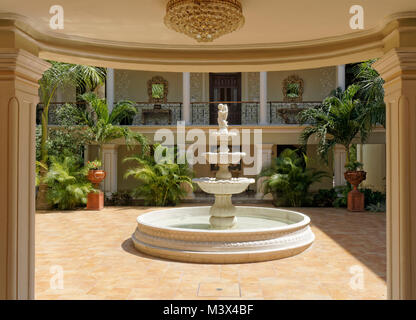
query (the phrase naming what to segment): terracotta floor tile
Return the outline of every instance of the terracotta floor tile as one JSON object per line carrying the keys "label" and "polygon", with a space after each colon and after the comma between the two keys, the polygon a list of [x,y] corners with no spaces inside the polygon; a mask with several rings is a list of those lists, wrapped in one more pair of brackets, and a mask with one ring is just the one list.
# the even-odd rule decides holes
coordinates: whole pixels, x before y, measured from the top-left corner
{"label": "terracotta floor tile", "polygon": [[[302,208],[293,210],[302,212],[310,217],[316,238],[312,247],[299,255],[285,259],[251,264],[215,265],[191,264],[160,259],[136,252],[130,239],[134,231],[137,216],[158,208],[130,207],[109,207],[99,212],[75,211],[40,213],[36,215],[35,299],[214,299],[386,299],[386,266],[385,213],[350,213],[343,209],[325,208]],[[53,290],[49,287],[53,275],[51,267],[61,266],[64,272],[64,290]],[[353,290],[350,284],[354,275],[350,270],[362,270],[365,287],[361,290]],[[205,295],[215,296],[200,297],[198,293]]]}
{"label": "terracotta floor tile", "polygon": [[201,297],[241,297],[240,286],[238,282],[221,281],[219,282],[200,282],[198,290],[198,296]]}

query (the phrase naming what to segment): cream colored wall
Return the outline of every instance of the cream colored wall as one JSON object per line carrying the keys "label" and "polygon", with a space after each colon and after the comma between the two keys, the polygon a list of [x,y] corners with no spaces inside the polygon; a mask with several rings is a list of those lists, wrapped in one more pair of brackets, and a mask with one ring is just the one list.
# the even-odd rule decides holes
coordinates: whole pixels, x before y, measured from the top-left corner
{"label": "cream colored wall", "polygon": [[311,185],[310,191],[317,191],[320,189],[329,189],[333,187],[333,160],[331,155],[328,160],[328,165],[318,156],[317,151],[318,145],[308,145],[307,152],[307,156],[309,161],[308,164],[308,168],[314,168],[321,171],[325,171],[329,177],[323,179],[319,182]]}
{"label": "cream colored wall", "polygon": [[303,101],[322,101],[336,86],[336,67],[328,67],[326,68],[312,69],[293,71],[268,72],[268,100],[273,101],[283,101],[283,91],[282,93],[284,79],[292,75],[296,75],[303,79],[304,85]]}
{"label": "cream colored wall", "polygon": [[168,102],[182,102],[182,73],[170,72],[150,72],[144,71],[122,70],[115,70],[114,82],[115,86],[115,101],[126,99],[132,100],[138,102],[148,102],[147,81],[151,79],[155,76],[160,76],[168,81]]}
{"label": "cream colored wall", "polygon": [[365,144],[363,145],[357,145],[357,160],[363,163],[363,169],[367,172],[367,176],[366,180],[362,182],[361,187],[367,187],[377,191],[386,192],[386,144]]}
{"label": "cream colored wall", "polygon": [[[283,80],[289,76],[295,74],[304,79],[304,88],[303,101],[322,101],[336,86],[336,67],[327,67],[325,68],[301,70],[297,71],[290,71],[268,72],[268,101],[283,101],[282,84]],[[115,70],[115,100],[130,99],[136,101],[148,101],[147,86],[147,81],[156,75],[161,76],[167,80],[169,84],[168,102],[182,102],[182,73],[137,71],[129,70]],[[199,73],[191,75],[191,100],[195,102],[209,101],[209,73]],[[242,73],[241,80],[242,100],[259,100],[259,78],[257,73]]]}

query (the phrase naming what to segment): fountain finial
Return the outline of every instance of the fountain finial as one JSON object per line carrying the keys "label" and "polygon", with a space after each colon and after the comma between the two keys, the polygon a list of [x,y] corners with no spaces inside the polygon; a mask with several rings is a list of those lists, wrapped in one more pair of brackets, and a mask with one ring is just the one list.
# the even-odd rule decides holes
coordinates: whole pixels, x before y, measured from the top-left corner
{"label": "fountain finial", "polygon": [[228,124],[227,120],[228,116],[228,106],[225,104],[219,104],[218,107],[218,123],[220,131],[228,131]]}

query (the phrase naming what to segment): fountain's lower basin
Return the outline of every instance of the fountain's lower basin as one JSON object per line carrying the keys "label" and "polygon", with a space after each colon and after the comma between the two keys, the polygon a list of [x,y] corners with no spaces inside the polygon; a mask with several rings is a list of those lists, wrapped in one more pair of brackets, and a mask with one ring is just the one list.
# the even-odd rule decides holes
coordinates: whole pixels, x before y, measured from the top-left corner
{"label": "fountain's lower basin", "polygon": [[279,209],[254,207],[236,207],[236,215],[239,221],[235,228],[228,230],[216,230],[211,228],[209,221],[210,213],[210,207],[186,207],[153,211],[142,215],[137,218],[138,225],[132,237],[136,249],[150,255],[179,261],[205,263],[239,263],[263,261],[278,259],[295,255],[303,251],[311,245],[314,239],[314,235],[309,226],[311,220],[307,216],[297,212]]}

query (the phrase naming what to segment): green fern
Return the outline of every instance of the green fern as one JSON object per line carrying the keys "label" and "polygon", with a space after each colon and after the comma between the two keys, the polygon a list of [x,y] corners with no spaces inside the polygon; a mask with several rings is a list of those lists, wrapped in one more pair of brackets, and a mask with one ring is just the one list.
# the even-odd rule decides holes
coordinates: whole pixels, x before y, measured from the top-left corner
{"label": "green fern", "polygon": [[311,196],[309,192],[309,188],[313,183],[321,181],[321,179],[328,176],[326,172],[317,170],[313,168],[307,168],[308,158],[303,153],[303,156],[299,156],[296,150],[285,149],[274,162],[271,167],[262,171],[261,176],[270,176],[264,183],[265,194],[272,193],[275,198],[275,205],[280,206],[300,206],[309,204],[312,200]]}
{"label": "green fern", "polygon": [[176,205],[186,194],[183,185],[187,185],[191,188],[193,188],[192,179],[192,175],[187,164],[165,163],[155,163],[153,157],[147,156],[137,155],[135,156],[125,158],[124,161],[132,161],[136,163],[137,167],[128,169],[125,174],[125,178],[132,177],[139,181],[138,185],[133,192],[133,196],[144,198],[145,205],[158,206],[169,206]]}
{"label": "green fern", "polygon": [[94,189],[91,183],[87,181],[86,177],[88,168],[84,167],[81,167],[74,157],[66,157],[61,160],[55,157],[50,157],[51,163],[49,170],[43,180],[48,186],[47,197],[48,201],[59,209],[64,210],[73,209],[79,206],[87,203],[87,194],[95,190]]}

